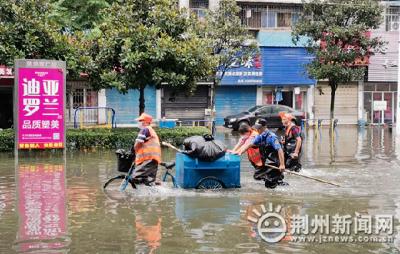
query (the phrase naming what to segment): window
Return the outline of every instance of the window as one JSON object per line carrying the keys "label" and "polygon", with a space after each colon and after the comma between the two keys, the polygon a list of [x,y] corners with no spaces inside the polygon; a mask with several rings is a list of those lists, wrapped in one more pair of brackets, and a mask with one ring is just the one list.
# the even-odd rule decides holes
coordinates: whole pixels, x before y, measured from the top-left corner
{"label": "window", "polygon": [[209,5],[209,1],[207,0],[191,0],[189,4],[190,9],[191,8],[195,8],[208,9]]}
{"label": "window", "polygon": [[386,9],[385,22],[386,27],[386,31],[397,31],[399,30],[400,22],[399,23],[400,8],[398,7],[390,7]]}
{"label": "window", "polygon": [[265,107],[261,108],[258,112],[258,114],[263,115],[270,114],[271,112],[271,107]]}
{"label": "window", "polygon": [[254,106],[252,107],[246,111],[250,112],[254,112],[260,108],[262,107],[260,106]]}
{"label": "window", "polygon": [[291,25],[292,18],[292,14],[290,13],[277,13],[277,27],[290,27]]}
{"label": "window", "polygon": [[274,106],[272,111],[274,112],[272,113],[276,113],[274,114],[281,112],[290,112],[289,108],[282,106]]}
{"label": "window", "polygon": [[189,3],[189,7],[191,10],[196,16],[197,17],[201,19],[205,17],[206,13],[207,8],[208,10],[209,5],[209,1],[205,0],[191,0]]}
{"label": "window", "polygon": [[279,28],[289,28],[297,22],[300,16],[301,10],[302,12],[301,6],[293,5],[253,5],[241,4],[240,6],[242,10],[240,13],[242,23],[250,28],[266,28],[270,29]]}

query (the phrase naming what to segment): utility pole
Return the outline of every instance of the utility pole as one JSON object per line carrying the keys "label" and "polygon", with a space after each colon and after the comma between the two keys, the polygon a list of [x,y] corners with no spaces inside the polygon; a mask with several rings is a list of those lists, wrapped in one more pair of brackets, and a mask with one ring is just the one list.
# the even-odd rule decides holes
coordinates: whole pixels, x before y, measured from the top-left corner
{"label": "utility pole", "polygon": [[397,96],[396,115],[396,135],[400,137],[400,30],[399,28],[398,48],[398,59],[397,66],[398,70],[397,85]]}

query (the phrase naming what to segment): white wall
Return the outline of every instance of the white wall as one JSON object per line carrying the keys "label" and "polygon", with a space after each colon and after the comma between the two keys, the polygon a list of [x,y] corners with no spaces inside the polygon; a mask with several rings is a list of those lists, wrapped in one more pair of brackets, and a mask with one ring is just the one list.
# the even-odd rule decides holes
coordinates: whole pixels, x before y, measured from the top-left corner
{"label": "white wall", "polygon": [[179,7],[184,8],[189,8],[189,0],[179,0]]}
{"label": "white wall", "polygon": [[[106,107],[106,93],[105,89],[101,89],[98,93],[98,107]],[[106,111],[105,109],[99,109],[98,114],[98,124],[105,124],[107,120]]]}
{"label": "white wall", "polygon": [[373,37],[381,37],[385,41],[389,43],[386,46],[386,54],[377,54],[370,57],[370,62],[368,70],[368,81],[379,81],[396,82],[397,80],[398,51],[399,32],[395,31],[388,32],[384,31],[374,31],[371,33]]}

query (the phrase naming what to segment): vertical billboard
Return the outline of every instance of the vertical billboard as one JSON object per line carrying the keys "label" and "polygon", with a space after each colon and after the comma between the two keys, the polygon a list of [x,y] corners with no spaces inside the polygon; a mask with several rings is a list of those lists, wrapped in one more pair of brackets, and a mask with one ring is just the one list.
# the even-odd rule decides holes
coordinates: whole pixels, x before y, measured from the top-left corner
{"label": "vertical billboard", "polygon": [[15,121],[14,121],[16,132],[16,149],[57,149],[65,147],[65,88],[66,66],[65,62],[61,61],[45,60],[16,60],[15,65]]}

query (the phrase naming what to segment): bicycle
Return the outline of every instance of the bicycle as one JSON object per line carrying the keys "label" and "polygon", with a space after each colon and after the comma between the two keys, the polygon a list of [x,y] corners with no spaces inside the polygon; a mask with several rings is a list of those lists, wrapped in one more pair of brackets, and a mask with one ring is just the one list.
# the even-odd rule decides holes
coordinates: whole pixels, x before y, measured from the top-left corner
{"label": "bicycle", "polygon": [[[105,189],[112,183],[118,180],[123,180],[119,184],[119,189],[121,192],[125,191],[129,183],[133,189],[137,188],[136,184],[143,184],[149,186],[156,185],[153,183],[136,181],[133,179],[133,175],[135,168],[135,164],[133,163],[134,159],[134,154],[133,154],[122,149],[117,149],[116,153],[118,160],[118,164],[117,169],[121,174],[111,178],[103,185],[103,189]],[[162,162],[159,164],[167,170],[162,178],[163,182],[166,182],[168,176],[170,177],[174,187],[176,188],[177,186],[175,179],[175,177],[168,171],[175,166],[175,162]]]}

